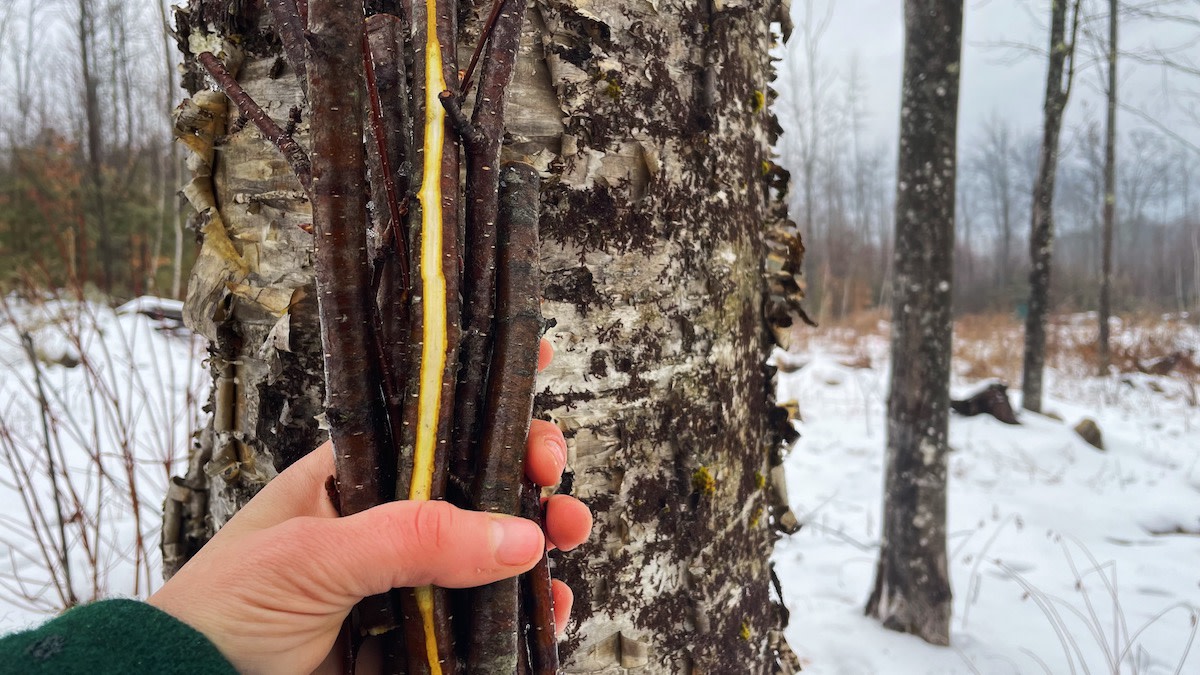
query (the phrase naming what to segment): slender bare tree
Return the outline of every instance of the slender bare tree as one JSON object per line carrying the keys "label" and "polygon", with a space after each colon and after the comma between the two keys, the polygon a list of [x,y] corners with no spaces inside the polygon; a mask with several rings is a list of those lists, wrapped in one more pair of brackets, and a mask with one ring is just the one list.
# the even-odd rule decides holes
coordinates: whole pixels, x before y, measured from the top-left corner
{"label": "slender bare tree", "polygon": [[[181,165],[178,144],[171,142],[164,157],[160,154],[159,158],[163,166],[163,181],[160,223],[154,251],[156,261],[162,251],[163,230],[170,222],[172,235],[172,263],[170,298],[181,298],[183,273],[184,236],[182,215],[177,195]],[[171,27],[165,3],[156,2],[161,29],[165,81],[163,85],[163,108],[169,119],[179,96],[176,63],[176,59],[171,41]]]}
{"label": "slender bare tree", "polygon": [[1009,288],[1012,277],[1012,252],[1016,226],[1016,190],[1014,184],[1016,152],[1012,137],[1012,127],[1008,122],[993,114],[986,123],[982,132],[985,139],[978,147],[972,163],[975,171],[983,177],[991,203],[993,222],[1000,248],[996,256],[994,281],[1003,289]]}
{"label": "slender bare tree", "polygon": [[97,60],[95,14],[94,0],[78,0],[77,7],[79,12],[76,36],[78,42],[82,91],[83,120],[86,138],[86,175],[88,212],[97,229],[96,242],[101,271],[100,287],[107,293],[112,292],[114,277],[114,260],[110,227],[107,210],[108,202],[105,190],[105,173],[104,122],[101,110],[99,74]]}
{"label": "slender bare tree", "polygon": [[1116,177],[1117,107],[1118,15],[1119,5],[1118,0],[1110,0],[1108,21],[1109,33],[1106,64],[1107,72],[1107,83],[1106,87],[1107,109],[1105,132],[1104,191],[1100,292],[1099,299],[1098,371],[1100,375],[1107,375],[1110,359],[1110,319],[1112,308],[1113,243],[1116,215]]}
{"label": "slender bare tree", "polygon": [[1054,201],[1062,121],[1070,95],[1075,69],[1074,56],[1080,18],[1080,0],[1074,3],[1070,34],[1067,33],[1068,0],[1052,0],[1046,88],[1043,109],[1043,135],[1036,178],[1033,189],[1030,247],[1031,264],[1029,301],[1027,308],[1023,368],[1023,408],[1041,413],[1046,339],[1046,323],[1049,310],[1052,252],[1054,237]]}

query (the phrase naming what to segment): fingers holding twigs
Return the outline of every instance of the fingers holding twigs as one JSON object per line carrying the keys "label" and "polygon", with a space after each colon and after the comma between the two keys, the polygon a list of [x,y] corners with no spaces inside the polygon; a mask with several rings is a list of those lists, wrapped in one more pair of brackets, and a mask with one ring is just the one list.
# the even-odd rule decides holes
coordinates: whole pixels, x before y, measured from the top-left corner
{"label": "fingers holding twigs", "polygon": [[548,367],[552,360],[554,355],[554,349],[550,342],[543,338],[540,341],[539,347],[538,364],[537,368],[539,372],[543,371]]}
{"label": "fingers holding twigs", "polygon": [[545,527],[548,550],[556,548],[565,551],[570,551],[586,542],[590,534],[593,523],[591,512],[585,504],[574,497],[566,495],[554,495],[543,502],[545,513]]}
{"label": "fingers holding twigs", "polygon": [[570,587],[565,583],[559,580],[552,580],[551,585],[551,589],[554,602],[554,622],[557,636],[561,636],[564,632],[569,619],[573,605],[574,595]]}
{"label": "fingers holding twigs", "polygon": [[542,486],[552,486],[558,483],[566,466],[567,454],[566,443],[562,433],[556,425],[547,421],[535,419],[531,422],[526,445],[526,475],[535,483]]}

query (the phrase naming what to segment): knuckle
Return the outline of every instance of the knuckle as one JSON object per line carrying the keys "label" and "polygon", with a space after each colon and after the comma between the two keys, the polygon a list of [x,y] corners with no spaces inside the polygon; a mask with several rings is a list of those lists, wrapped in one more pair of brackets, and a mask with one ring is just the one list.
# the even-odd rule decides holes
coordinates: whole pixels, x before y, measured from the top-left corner
{"label": "knuckle", "polygon": [[418,504],[400,531],[409,546],[418,550],[427,551],[439,550],[445,545],[447,537],[452,528],[454,516],[453,509],[448,503],[440,501],[426,501]]}

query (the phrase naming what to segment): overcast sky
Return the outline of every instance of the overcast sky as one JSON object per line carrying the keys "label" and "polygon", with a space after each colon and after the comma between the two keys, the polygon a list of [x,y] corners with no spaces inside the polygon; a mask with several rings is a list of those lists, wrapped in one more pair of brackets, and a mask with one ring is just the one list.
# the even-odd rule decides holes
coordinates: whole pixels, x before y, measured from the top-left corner
{"label": "overcast sky", "polygon": [[[964,58],[960,104],[960,139],[969,142],[992,114],[1007,118],[1021,133],[1036,133],[1040,129],[1045,67],[1045,58],[998,45],[1002,42],[1022,42],[1044,50],[1048,40],[1049,0],[967,0],[964,34]],[[835,3],[831,26],[821,42],[826,65],[846,64],[857,54],[864,79],[868,128],[871,137],[893,139],[898,127],[899,92],[902,66],[903,0],[792,0],[794,16],[799,16],[808,1],[819,9]],[[1194,112],[1200,102],[1200,77],[1165,76],[1166,85],[1193,93],[1163,98],[1164,73],[1160,68],[1140,66],[1126,59],[1119,64],[1119,93],[1131,104],[1154,113],[1162,122],[1194,144],[1200,145],[1200,120],[1188,118],[1183,111],[1189,104]],[[1149,45],[1176,46],[1190,39],[1194,42],[1183,54],[1194,64],[1200,63],[1200,28],[1148,24],[1127,25],[1120,39],[1123,49]],[[1068,109],[1067,125],[1074,125],[1087,116],[1102,121],[1105,106],[1099,88],[1100,69],[1093,63],[1081,72]],[[1146,125],[1132,114],[1122,112],[1117,127],[1126,130]]]}

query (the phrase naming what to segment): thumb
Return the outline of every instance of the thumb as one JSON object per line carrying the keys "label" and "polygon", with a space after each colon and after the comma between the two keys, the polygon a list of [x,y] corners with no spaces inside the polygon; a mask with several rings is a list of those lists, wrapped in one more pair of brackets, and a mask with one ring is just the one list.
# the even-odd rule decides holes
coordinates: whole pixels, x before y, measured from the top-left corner
{"label": "thumb", "polygon": [[[545,552],[545,537],[537,524],[527,519],[460,509],[444,501],[401,501],[381,505],[357,514],[341,518],[294,517],[277,528],[298,528],[298,533],[280,533],[279,541],[301,543],[309,568],[323,575],[321,587],[356,598],[382,593],[394,588],[431,585],[456,588],[484,585],[531,569]],[[296,566],[297,558],[293,549],[289,566]]]}

